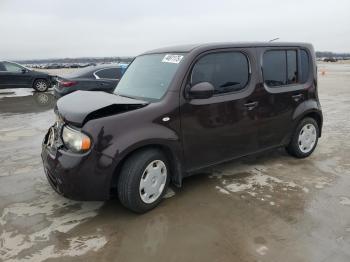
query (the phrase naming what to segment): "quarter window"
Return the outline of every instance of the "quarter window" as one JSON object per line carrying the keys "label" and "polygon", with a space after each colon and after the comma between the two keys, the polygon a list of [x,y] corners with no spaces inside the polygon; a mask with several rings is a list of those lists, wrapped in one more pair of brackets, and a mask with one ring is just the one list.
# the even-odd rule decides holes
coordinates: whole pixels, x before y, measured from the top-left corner
{"label": "quarter window", "polygon": [[249,65],[247,57],[243,53],[239,52],[224,52],[220,53],[215,53],[206,55],[198,60],[194,66],[192,71],[191,78],[191,86],[201,82],[208,82],[212,84],[215,89],[214,93],[217,94],[240,91],[245,87],[248,82],[249,78]]}
{"label": "quarter window", "polygon": [[304,50],[300,50],[301,64],[301,83],[305,83],[307,81],[309,74],[309,66],[310,68],[309,62],[309,58],[308,53]]}
{"label": "quarter window", "polygon": [[297,80],[298,76],[297,67],[297,51],[295,50],[289,50],[286,52],[287,56],[287,84],[294,84],[298,82]]}

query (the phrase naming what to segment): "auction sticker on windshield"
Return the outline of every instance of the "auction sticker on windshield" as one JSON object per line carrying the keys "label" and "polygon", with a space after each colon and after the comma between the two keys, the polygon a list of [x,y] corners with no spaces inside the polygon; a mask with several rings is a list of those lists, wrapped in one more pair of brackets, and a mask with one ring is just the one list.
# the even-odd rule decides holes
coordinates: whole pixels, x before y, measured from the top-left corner
{"label": "auction sticker on windshield", "polygon": [[180,63],[181,59],[182,61],[183,56],[181,55],[174,55],[168,54],[166,55],[165,55],[162,61],[162,62],[167,63],[173,63],[177,64]]}

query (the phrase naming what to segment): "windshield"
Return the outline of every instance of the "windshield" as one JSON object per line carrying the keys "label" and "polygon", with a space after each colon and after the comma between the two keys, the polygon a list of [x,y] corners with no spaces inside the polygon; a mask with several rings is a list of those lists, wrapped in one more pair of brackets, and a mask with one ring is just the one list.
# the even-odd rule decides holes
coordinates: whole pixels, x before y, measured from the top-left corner
{"label": "windshield", "polygon": [[169,87],[170,83],[174,76],[176,71],[183,59],[184,53],[178,54],[153,54],[140,56],[135,59],[128,68],[115,89],[114,93],[118,95],[141,99],[153,101],[161,99]]}

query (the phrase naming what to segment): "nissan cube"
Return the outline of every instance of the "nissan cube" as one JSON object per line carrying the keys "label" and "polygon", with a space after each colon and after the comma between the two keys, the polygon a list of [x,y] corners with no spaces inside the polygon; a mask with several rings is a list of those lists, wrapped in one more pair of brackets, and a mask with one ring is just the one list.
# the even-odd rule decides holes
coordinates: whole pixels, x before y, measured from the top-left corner
{"label": "nissan cube", "polygon": [[210,166],[267,150],[284,147],[290,155],[299,158],[308,157],[315,149],[322,130],[322,114],[317,92],[317,75],[313,45],[303,43],[217,43],[169,47],[146,52],[136,57],[125,72],[113,94],[101,92],[78,91],[59,99],[55,108],[56,121],[50,128],[42,143],[42,158],[45,172],[49,182],[57,192],[69,198],[81,200],[106,200],[116,195],[124,206],[135,212],[146,212],[159,204],[170,183],[180,187],[184,178]]}

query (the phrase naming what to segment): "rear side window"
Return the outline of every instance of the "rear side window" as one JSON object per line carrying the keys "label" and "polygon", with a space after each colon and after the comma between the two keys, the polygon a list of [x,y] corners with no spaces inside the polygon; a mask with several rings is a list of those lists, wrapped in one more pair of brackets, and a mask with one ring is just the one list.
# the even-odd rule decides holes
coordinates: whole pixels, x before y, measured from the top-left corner
{"label": "rear side window", "polygon": [[215,53],[206,55],[199,59],[194,66],[192,71],[191,78],[191,86],[201,82],[209,82],[214,86],[215,90],[215,94],[234,92],[242,90],[247,84],[249,79],[249,65],[247,57],[243,53],[239,52],[224,52],[220,53]]}
{"label": "rear side window", "polygon": [[264,80],[267,85],[272,87],[277,86],[286,85],[287,81],[287,77],[286,75],[287,69],[286,56],[286,52],[284,51],[268,51],[264,54],[263,61],[263,70]]}
{"label": "rear side window", "polygon": [[301,83],[305,83],[308,79],[310,67],[309,58],[308,54],[306,50],[300,50],[301,64]]}
{"label": "rear side window", "polygon": [[103,69],[96,72],[95,71],[95,75],[102,79],[120,79],[121,75],[121,71],[120,68],[110,68],[106,69]]}
{"label": "rear side window", "polygon": [[307,52],[304,50],[300,50],[300,69],[298,66],[298,50],[272,50],[264,53],[263,60],[263,75],[265,84],[271,87],[278,87],[306,82],[309,74],[309,58]]}

